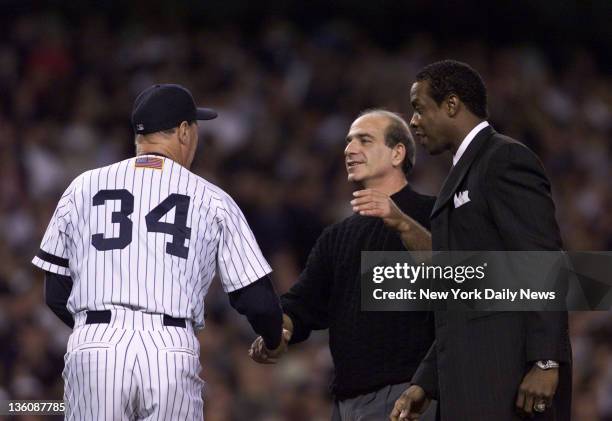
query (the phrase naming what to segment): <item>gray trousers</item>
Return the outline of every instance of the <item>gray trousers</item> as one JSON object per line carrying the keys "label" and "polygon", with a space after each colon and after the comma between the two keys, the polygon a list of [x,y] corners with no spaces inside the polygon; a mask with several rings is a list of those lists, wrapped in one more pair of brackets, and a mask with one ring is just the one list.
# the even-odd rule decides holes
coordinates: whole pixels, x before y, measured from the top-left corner
{"label": "gray trousers", "polygon": [[[408,387],[409,383],[401,383],[403,384],[389,385],[370,393],[347,399],[340,401],[335,401],[331,421],[387,421],[396,401],[400,396]],[[419,418],[419,421],[435,421],[436,403],[434,400],[430,405],[426,412]]]}

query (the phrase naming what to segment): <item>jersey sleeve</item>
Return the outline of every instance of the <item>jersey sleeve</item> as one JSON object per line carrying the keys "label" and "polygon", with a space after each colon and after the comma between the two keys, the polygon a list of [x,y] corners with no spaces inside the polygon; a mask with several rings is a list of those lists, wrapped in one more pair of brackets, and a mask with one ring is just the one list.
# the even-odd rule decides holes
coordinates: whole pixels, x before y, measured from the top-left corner
{"label": "jersey sleeve", "polygon": [[246,286],[269,274],[272,270],[261,251],[253,233],[248,224],[242,212],[234,201],[228,196],[218,209],[218,216],[220,220],[220,236],[217,254],[217,270],[224,289],[228,293]]}
{"label": "jersey sleeve", "polygon": [[43,237],[40,248],[32,261],[34,265],[46,271],[66,276],[70,276],[69,263],[69,250],[68,243],[69,239],[67,231],[70,224],[70,217],[73,206],[72,194],[74,185],[74,182],[66,191],[59,201],[54,213]]}

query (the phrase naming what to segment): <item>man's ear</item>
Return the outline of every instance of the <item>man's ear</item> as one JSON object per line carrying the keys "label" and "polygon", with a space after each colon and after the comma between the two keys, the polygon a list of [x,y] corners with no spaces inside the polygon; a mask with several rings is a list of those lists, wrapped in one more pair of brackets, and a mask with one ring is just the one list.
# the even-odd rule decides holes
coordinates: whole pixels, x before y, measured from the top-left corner
{"label": "man's ear", "polygon": [[392,156],[392,164],[394,167],[397,166],[401,166],[406,156],[406,148],[404,144],[400,142],[399,142],[393,147]]}
{"label": "man's ear", "polygon": [[183,121],[178,128],[178,137],[181,144],[187,144],[189,140],[189,124],[187,121]]}
{"label": "man's ear", "polygon": [[445,104],[445,112],[446,110],[448,116],[452,118],[456,116],[459,110],[460,106],[460,100],[458,96],[454,94],[451,93],[446,99]]}

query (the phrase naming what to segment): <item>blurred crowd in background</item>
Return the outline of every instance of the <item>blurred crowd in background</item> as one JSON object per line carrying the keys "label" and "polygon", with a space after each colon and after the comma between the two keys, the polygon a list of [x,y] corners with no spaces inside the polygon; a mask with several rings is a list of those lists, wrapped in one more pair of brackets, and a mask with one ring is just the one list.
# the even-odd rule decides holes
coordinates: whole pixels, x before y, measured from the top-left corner
{"label": "blurred crowd in background", "polygon": [[[169,23],[154,31],[135,22],[116,26],[103,16],[83,17],[77,24],[49,14],[32,14],[13,19],[3,28],[0,52],[0,399],[62,399],[63,356],[70,331],[44,306],[42,276],[30,263],[58,200],[70,181],[83,171],[130,157],[134,152],[130,113],[136,93],[157,82],[181,83],[190,89],[199,105],[217,108],[219,119],[200,123],[200,147],[192,171],[224,188],[239,203],[274,271],[273,276],[278,293],[283,293],[293,284],[322,228],[351,214],[349,199],[354,186],[347,183],[343,160],[344,138],[353,119],[365,108],[384,107],[410,118],[409,88],[422,65],[446,57],[468,62],[482,74],[489,91],[490,123],[499,131],[523,141],[541,157],[552,182],[558,218],[567,250],[612,250],[612,77],[604,72],[588,49],[568,49],[563,66],[553,65],[541,48],[527,44],[503,47],[467,40],[445,45],[424,33],[410,33],[392,50],[377,44],[356,26],[339,20],[306,31],[286,20],[272,19],[255,33],[244,34],[237,26],[211,29]],[[295,346],[277,366],[258,366],[246,356],[253,336],[249,326],[228,306],[227,298],[217,283],[206,298],[207,326],[200,334],[207,420],[317,421],[330,419],[329,382],[332,370],[325,332],[316,332],[307,343]],[[574,354],[574,420],[612,420],[612,319],[607,312],[572,313],[571,332]],[[420,149],[410,181],[422,193],[437,194],[450,165],[450,156],[429,157]]]}

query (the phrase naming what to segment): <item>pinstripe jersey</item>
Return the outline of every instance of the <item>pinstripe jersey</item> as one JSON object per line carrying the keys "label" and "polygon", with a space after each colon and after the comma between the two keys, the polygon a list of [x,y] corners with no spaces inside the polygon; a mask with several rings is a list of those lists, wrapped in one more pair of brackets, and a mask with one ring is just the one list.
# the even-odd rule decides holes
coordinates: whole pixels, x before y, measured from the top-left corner
{"label": "pinstripe jersey", "polygon": [[72,182],[60,199],[33,263],[44,270],[71,277],[74,284],[66,307],[73,314],[86,310],[101,310],[127,308],[148,313],[166,314],[174,317],[192,319],[197,329],[204,327],[204,299],[215,273],[219,274],[224,290],[228,292],[244,287],[271,272],[271,268],[263,256],[251,230],[238,206],[227,193],[168,158],[154,155],[143,155],[83,173]]}

